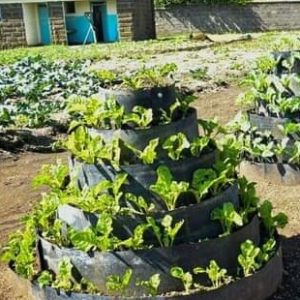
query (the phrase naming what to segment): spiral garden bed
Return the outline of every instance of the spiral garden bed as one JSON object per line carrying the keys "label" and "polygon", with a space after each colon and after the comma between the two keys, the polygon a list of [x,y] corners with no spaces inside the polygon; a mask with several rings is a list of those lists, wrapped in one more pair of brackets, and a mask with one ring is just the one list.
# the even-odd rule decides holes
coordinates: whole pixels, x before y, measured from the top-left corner
{"label": "spiral garden bed", "polygon": [[[121,100],[86,98],[76,99],[68,105],[75,121],[69,136],[62,144],[70,153],[70,170],[62,164],[45,166],[35,181],[38,185],[48,185],[51,191],[43,196],[41,203],[25,221],[25,233],[11,237],[5,252],[5,259],[16,273],[31,280],[33,299],[221,299],[251,299],[264,300],[275,292],[281,280],[282,268],[280,245],[276,232],[277,227],[283,227],[288,220],[284,214],[273,214],[271,202],[259,203],[253,184],[242,178],[238,178],[235,170],[239,159],[230,153],[230,144],[223,146],[222,150],[217,149],[214,139],[220,131],[219,125],[213,121],[198,120],[194,110],[187,109],[185,101],[179,102],[176,114],[165,115],[160,109],[168,110],[164,103],[152,103],[148,106],[136,108],[141,93],[123,99],[132,109],[122,109]],[[155,104],[156,114],[151,110]],[[127,131],[130,135],[118,134]],[[201,134],[197,131],[200,124]]]}

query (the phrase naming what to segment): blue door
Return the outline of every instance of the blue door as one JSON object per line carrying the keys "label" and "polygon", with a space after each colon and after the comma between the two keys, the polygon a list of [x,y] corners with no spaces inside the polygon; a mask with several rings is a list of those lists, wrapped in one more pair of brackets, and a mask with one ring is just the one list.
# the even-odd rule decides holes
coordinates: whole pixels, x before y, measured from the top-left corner
{"label": "blue door", "polygon": [[51,43],[51,36],[50,31],[49,20],[48,7],[45,5],[41,4],[38,8],[39,20],[40,32],[41,38],[41,42],[43,45],[47,45]]}

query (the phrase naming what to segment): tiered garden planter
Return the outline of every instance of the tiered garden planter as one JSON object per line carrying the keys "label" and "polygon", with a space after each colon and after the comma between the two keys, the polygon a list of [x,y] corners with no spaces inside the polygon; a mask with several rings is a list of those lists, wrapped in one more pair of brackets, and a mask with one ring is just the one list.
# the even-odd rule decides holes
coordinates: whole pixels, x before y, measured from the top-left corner
{"label": "tiered garden planter", "polygon": [[[175,181],[191,181],[195,171],[200,168],[211,168],[216,161],[217,154],[214,150],[205,152],[199,157],[189,157],[175,161],[168,158],[163,148],[158,148],[158,161],[152,165],[120,165],[121,172],[127,173],[129,184],[124,186],[123,192],[129,192],[143,196],[156,205],[156,211],[148,214],[159,223],[167,214],[173,217],[173,223],[183,220],[183,225],[171,247],[160,247],[153,233],[146,232],[144,236],[145,244],[154,246],[139,250],[108,251],[104,252],[96,251],[84,252],[71,247],[58,246],[40,235],[38,239],[39,262],[42,270],[50,270],[57,274],[62,257],[68,257],[76,271],[73,277],[85,278],[94,284],[101,295],[93,295],[59,292],[50,287],[40,288],[34,281],[31,286],[32,295],[35,300],[106,300],[112,299],[159,300],[201,299],[206,300],[233,300],[264,300],[275,292],[281,280],[282,274],[282,260],[280,246],[277,247],[276,253],[271,260],[251,276],[242,278],[215,290],[183,292],[182,282],[170,275],[170,268],[177,266],[192,274],[194,267],[207,266],[213,259],[223,268],[227,269],[228,275],[237,277],[238,262],[237,258],[241,250],[241,244],[250,239],[257,247],[263,243],[262,225],[256,213],[252,214],[247,223],[234,229],[230,234],[222,235],[224,231],[219,221],[212,221],[212,211],[229,202],[238,210],[241,206],[236,178],[232,178],[232,182],[226,185],[216,195],[208,193],[207,197],[197,204],[190,191],[184,194],[184,198],[177,200],[180,205],[170,212],[161,198],[149,190],[150,186],[156,183],[157,177],[156,170],[161,165],[168,166]],[[116,134],[123,140],[142,150],[151,139],[159,138],[161,144],[171,135],[183,132],[190,141],[199,136],[196,112],[191,108],[186,116],[166,125],[159,125],[143,130],[105,130],[89,128],[91,135],[103,135],[106,140],[111,140]],[[117,94],[117,101],[129,111],[137,104],[152,108],[156,114],[161,108],[166,109],[175,101],[173,87],[127,94],[113,91],[102,91],[104,99]],[[114,180],[117,173],[110,165],[102,164],[93,165],[84,163],[70,156],[70,169],[78,172],[78,184],[80,188],[93,186],[105,179]],[[96,224],[103,215],[85,212],[77,207],[67,204],[59,207],[56,216],[63,224],[77,230],[83,230]],[[114,234],[123,240],[132,236],[135,226],[145,223],[146,217],[142,215],[118,215],[113,217]],[[106,285],[108,276],[124,274],[130,268],[132,272],[132,280],[125,295],[119,295],[109,290]],[[160,285],[158,289],[158,296],[146,296],[144,287],[134,284],[139,280],[147,280],[154,274],[160,274]],[[195,275],[198,284],[208,285],[208,280],[206,275]]]}
{"label": "tiered garden planter", "polygon": [[[254,180],[258,178],[262,180],[276,184],[280,184],[290,186],[300,184],[300,166],[288,162],[288,158],[284,157],[281,161],[267,162],[262,162],[243,160],[240,166],[241,175],[246,175],[249,179]],[[262,113],[260,115],[254,111],[248,111],[249,121],[252,127],[256,127],[258,131],[262,132],[267,131],[271,132],[272,135],[276,141],[280,141],[286,136],[280,131],[278,126],[283,126],[286,122],[291,121],[298,123],[300,123],[299,112],[292,113],[284,117],[270,116],[263,104],[262,103],[258,110]],[[274,53],[274,56],[278,61],[275,71],[276,76],[280,77],[288,71],[283,65],[283,61],[291,55],[291,52],[287,51],[288,52],[282,52]],[[296,97],[300,95],[300,85],[296,80],[292,80],[291,89]],[[296,59],[293,67],[290,73],[300,74],[300,60]],[[291,145],[300,138],[298,135],[291,135],[290,137],[289,145]]]}

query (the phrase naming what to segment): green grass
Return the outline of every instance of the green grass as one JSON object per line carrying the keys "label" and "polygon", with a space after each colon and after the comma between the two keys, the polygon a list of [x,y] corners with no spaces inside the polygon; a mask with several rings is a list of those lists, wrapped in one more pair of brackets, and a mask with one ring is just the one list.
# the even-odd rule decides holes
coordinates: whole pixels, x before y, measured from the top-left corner
{"label": "green grass", "polygon": [[[0,51],[0,65],[5,65],[13,63],[27,56],[34,56],[39,55],[50,60],[71,60],[78,59],[98,61],[104,60],[108,60],[112,58],[128,58],[137,60],[146,61],[151,56],[161,53],[171,52],[183,50],[194,50],[201,49],[203,42],[195,40],[190,40],[187,35],[179,35],[168,38],[139,42],[123,42],[111,44],[98,44],[83,46],[68,46],[56,45],[40,47],[22,48]],[[239,41],[229,44],[217,44],[213,47],[215,52],[225,56],[229,55],[232,50],[254,51],[264,51],[281,50],[300,49],[300,40],[298,39],[300,32],[270,32],[257,35],[254,39],[245,41]]]}

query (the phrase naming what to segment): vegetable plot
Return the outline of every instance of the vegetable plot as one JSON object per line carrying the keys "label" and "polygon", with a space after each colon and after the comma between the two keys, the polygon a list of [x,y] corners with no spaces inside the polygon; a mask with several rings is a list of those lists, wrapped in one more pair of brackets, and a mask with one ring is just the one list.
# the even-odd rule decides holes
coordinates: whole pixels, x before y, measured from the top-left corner
{"label": "vegetable plot", "polygon": [[238,156],[232,143],[223,144],[222,149],[217,149],[215,139],[217,134],[225,131],[214,121],[197,120],[196,115],[187,105],[185,101],[178,101],[177,114],[165,119],[165,111],[160,111],[152,120],[153,110],[152,106],[135,108],[128,112],[117,101],[92,98],[77,98],[69,102],[68,108],[73,117],[69,137],[56,145],[70,150],[70,168],[60,164],[45,166],[34,182],[35,186],[44,185],[49,186],[49,192],[43,195],[40,203],[25,220],[25,230],[11,236],[8,244],[3,250],[2,259],[7,262],[15,273],[31,282],[33,299],[153,299],[265,299],[275,292],[281,280],[282,272],[281,252],[275,228],[286,226],[287,218],[283,213],[273,214],[270,202],[260,202],[256,195],[254,185],[243,178],[238,178],[235,172],[238,162]]}
{"label": "vegetable plot", "polygon": [[298,74],[294,72],[296,67],[299,62],[299,52],[293,53],[278,54],[277,58],[271,57],[262,58],[258,61],[256,70],[250,74],[246,82],[252,88],[242,95],[238,100],[247,113],[242,114],[230,126],[230,130],[236,134],[236,142],[240,149],[242,157],[247,161],[251,163],[258,173],[272,181],[290,185],[300,183],[299,169],[300,157],[299,128],[300,97],[300,83]]}

